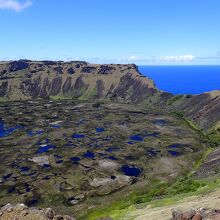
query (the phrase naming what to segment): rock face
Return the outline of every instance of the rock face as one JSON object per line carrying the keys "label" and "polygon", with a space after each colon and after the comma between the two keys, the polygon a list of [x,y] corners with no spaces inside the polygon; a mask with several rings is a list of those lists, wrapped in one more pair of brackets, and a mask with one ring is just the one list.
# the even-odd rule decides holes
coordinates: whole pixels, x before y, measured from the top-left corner
{"label": "rock face", "polygon": [[198,170],[197,169],[196,175],[197,177],[202,178],[208,177],[210,176],[214,176],[220,173],[220,168],[219,170],[220,164],[220,146],[219,146],[212,152],[211,152],[203,162]]}
{"label": "rock face", "polygon": [[210,211],[206,211],[206,209],[201,208],[197,210],[192,209],[188,211],[182,212],[178,210],[173,210],[172,213],[172,220],[215,220],[220,219],[220,210],[218,210],[214,209]]}
{"label": "rock face", "polygon": [[65,62],[57,61],[38,61],[21,60],[9,62],[0,62],[0,100],[8,100],[12,101],[54,97],[59,98],[76,98],[82,100],[92,100],[97,99],[114,101],[128,103],[144,103],[149,106],[159,107],[164,109],[184,111],[185,115],[198,124],[201,128],[208,129],[214,126],[219,123],[220,113],[220,91],[216,91],[193,96],[185,96],[169,105],[171,99],[177,99],[171,94],[158,90],[152,80],[144,76],[138,71],[138,67],[134,64],[122,65],[118,64],[98,65],[80,61]]}
{"label": "rock face", "polygon": [[177,102],[175,107],[181,110],[190,118],[196,123],[200,125],[201,128],[207,129],[218,123],[220,118],[220,90],[210,92],[184,98],[178,102]]}
{"label": "rock face", "polygon": [[[145,99],[150,99],[154,94],[157,98],[157,103],[161,98],[161,93],[155,86],[153,81],[148,78],[141,75],[138,70],[137,66],[133,64],[127,65],[118,65],[114,64],[104,65],[97,65],[79,61],[67,62],[61,62],[45,61],[37,62],[25,60],[19,60],[21,61],[5,62],[0,62],[0,98],[11,100],[23,100],[36,98],[40,97],[45,98],[53,96],[66,97],[73,97],[87,100],[88,99],[104,99],[119,100],[125,102],[139,102]],[[166,95],[169,97],[172,95],[168,94]]]}
{"label": "rock face", "polygon": [[3,220],[18,220],[55,220],[75,220],[75,218],[73,218],[67,215],[64,216],[60,215],[56,215],[56,213],[50,208],[45,209],[29,208],[25,205],[23,204],[19,204],[15,205],[7,204],[0,209],[0,219]]}

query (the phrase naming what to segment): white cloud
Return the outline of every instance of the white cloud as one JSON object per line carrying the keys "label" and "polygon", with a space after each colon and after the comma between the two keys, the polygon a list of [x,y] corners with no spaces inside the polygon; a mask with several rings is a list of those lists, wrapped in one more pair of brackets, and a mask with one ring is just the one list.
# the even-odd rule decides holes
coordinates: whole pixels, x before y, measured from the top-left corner
{"label": "white cloud", "polygon": [[127,60],[129,62],[134,62],[139,60],[140,58],[134,55],[130,55],[132,56],[124,57],[123,56],[122,60]]}
{"label": "white cloud", "polygon": [[127,63],[177,63],[190,62],[195,60],[196,58],[196,57],[192,55],[188,55],[172,56],[154,56],[144,57],[140,57],[133,55],[129,55],[131,56],[125,56],[117,60],[118,62]]}
{"label": "white cloud", "polygon": [[32,4],[31,0],[27,0],[22,2],[17,0],[0,0],[0,9],[7,9],[12,10],[18,12],[20,12],[26,8],[30,7]]}
{"label": "white cloud", "polygon": [[164,56],[160,57],[160,61],[171,62],[188,62],[193,61],[195,57],[192,55],[183,55],[181,56]]}

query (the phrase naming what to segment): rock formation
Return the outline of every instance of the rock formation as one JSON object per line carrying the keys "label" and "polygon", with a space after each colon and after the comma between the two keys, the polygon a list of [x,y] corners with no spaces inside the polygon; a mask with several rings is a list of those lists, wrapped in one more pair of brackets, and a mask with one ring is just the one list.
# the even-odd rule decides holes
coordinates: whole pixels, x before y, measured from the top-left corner
{"label": "rock formation", "polygon": [[51,208],[41,209],[33,208],[29,208],[25,205],[23,204],[19,204],[15,205],[7,204],[0,209],[0,219],[3,220],[47,220],[75,220],[75,218],[73,218],[67,215],[63,216],[61,215],[57,215]]}
{"label": "rock formation", "polygon": [[20,61],[0,62],[0,101],[8,100],[12,101],[54,97],[59,98],[76,98],[82,100],[92,100],[97,99],[123,102],[128,103],[144,103],[149,106],[164,108],[181,111],[188,117],[196,123],[202,128],[207,129],[211,128],[215,126],[219,127],[218,120],[220,117],[220,91],[215,91],[198,95],[190,96],[192,95],[176,97],[169,93],[158,90],[153,81],[140,73],[137,66],[133,64],[124,65],[118,64],[98,65],[80,61],[65,62],[59,61],[41,61],[19,60]]}
{"label": "rock formation", "polygon": [[[25,60],[19,60],[21,61],[5,62],[0,62],[0,97],[9,100],[23,100],[37,98],[47,98],[53,96],[79,98],[83,100],[92,99],[107,99],[128,102],[139,102],[145,99],[148,99],[155,95],[160,99],[161,92],[156,88],[153,81],[148,78],[143,76],[140,74],[136,65],[117,65],[113,64],[105,65],[97,65],[79,61],[71,62],[61,62],[45,61],[37,62]],[[171,95],[167,94],[168,98]]]}

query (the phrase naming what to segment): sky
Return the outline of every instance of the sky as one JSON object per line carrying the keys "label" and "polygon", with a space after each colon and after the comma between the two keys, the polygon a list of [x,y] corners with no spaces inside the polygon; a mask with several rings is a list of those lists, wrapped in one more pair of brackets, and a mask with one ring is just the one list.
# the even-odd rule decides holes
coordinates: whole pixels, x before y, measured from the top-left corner
{"label": "sky", "polygon": [[26,59],[41,60],[84,60],[95,63],[131,63],[151,65],[180,65],[203,64],[220,64],[220,0],[0,0],[0,60]]}

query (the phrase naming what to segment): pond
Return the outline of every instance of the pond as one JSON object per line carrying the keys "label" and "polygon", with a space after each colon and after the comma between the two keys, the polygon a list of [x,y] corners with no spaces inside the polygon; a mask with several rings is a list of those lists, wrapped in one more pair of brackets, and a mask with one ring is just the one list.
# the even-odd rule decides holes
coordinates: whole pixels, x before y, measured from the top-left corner
{"label": "pond", "polygon": [[181,152],[170,150],[168,150],[168,153],[173,156],[181,156],[183,154]]}
{"label": "pond", "polygon": [[105,129],[101,127],[97,127],[96,130],[97,133],[100,133],[105,131]]}
{"label": "pond", "polygon": [[52,145],[48,145],[40,147],[39,148],[36,152],[38,154],[40,154],[48,152],[50,150],[52,150],[56,148],[56,146]]}
{"label": "pond", "polygon": [[1,118],[0,120],[0,138],[9,136],[10,135],[15,131],[23,128],[23,126],[19,125],[17,125],[17,126],[6,129],[4,127],[4,122]]}
{"label": "pond", "polygon": [[130,136],[130,140],[135,141],[142,142],[144,140],[142,136],[138,134],[139,135],[134,135]]}
{"label": "pond", "polygon": [[80,139],[85,137],[85,135],[83,134],[74,134],[73,133],[72,138],[76,139]]}
{"label": "pond", "polygon": [[132,165],[125,165],[123,166],[122,166],[121,170],[125,175],[130,176],[138,177],[141,173],[142,171],[143,170]]}
{"label": "pond", "polygon": [[93,152],[89,151],[88,151],[82,155],[84,156],[82,157],[89,158],[93,159],[95,156]]}

